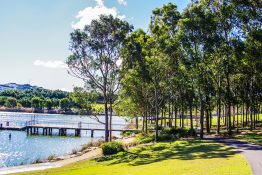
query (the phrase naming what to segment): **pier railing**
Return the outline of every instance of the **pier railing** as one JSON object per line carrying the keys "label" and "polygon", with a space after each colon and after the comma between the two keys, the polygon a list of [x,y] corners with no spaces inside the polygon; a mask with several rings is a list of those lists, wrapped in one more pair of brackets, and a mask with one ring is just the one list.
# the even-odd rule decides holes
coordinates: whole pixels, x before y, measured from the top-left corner
{"label": "pier railing", "polygon": [[11,128],[12,127],[17,128],[21,128],[26,127],[26,123],[23,121],[12,121],[4,119],[1,119],[0,122],[0,128],[3,127],[10,127]]}
{"label": "pier railing", "polygon": [[[46,127],[63,128],[67,128],[87,130],[102,130],[105,128],[103,124],[97,123],[79,122],[72,122],[54,121],[36,120],[29,120],[31,121],[27,121],[25,125],[27,127]],[[124,124],[112,124],[112,130],[122,129],[122,130],[126,129],[128,125]]]}

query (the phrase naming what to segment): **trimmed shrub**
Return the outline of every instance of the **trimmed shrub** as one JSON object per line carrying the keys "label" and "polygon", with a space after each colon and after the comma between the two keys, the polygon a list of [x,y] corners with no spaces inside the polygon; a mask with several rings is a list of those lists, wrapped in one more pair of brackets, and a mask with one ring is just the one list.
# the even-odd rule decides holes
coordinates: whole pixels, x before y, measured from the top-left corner
{"label": "trimmed shrub", "polygon": [[179,128],[177,131],[177,137],[179,138],[183,138],[188,137],[188,130],[187,129]]}
{"label": "trimmed shrub", "polygon": [[197,135],[197,133],[195,129],[189,129],[181,128],[175,129],[174,127],[170,128],[166,128],[168,127],[162,129],[164,130],[161,130],[159,136],[159,140],[164,141],[170,140],[174,140],[178,138],[185,138],[191,136],[196,137]]}
{"label": "trimmed shrub", "polygon": [[193,136],[191,137],[196,137],[197,135],[197,131],[194,129],[189,129],[188,131],[188,135]]}
{"label": "trimmed shrub", "polygon": [[142,135],[142,136],[138,138],[138,143],[141,144],[149,143],[154,141],[154,136],[152,135]]}
{"label": "trimmed shrub", "polygon": [[140,131],[123,131],[122,135],[125,137],[131,136],[133,134],[138,134],[142,132]]}
{"label": "trimmed shrub", "polygon": [[103,155],[109,155],[116,154],[116,153],[124,151],[124,145],[122,143],[118,142],[108,142],[103,144],[102,143],[102,147],[101,145],[102,149]]}

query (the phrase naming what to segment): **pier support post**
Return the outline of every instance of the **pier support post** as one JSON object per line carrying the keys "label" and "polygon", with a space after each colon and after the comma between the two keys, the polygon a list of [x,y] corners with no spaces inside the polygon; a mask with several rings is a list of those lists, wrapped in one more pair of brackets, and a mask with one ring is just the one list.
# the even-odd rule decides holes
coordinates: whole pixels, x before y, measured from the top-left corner
{"label": "pier support post", "polygon": [[66,136],[67,134],[67,129],[63,128],[62,128],[60,129],[59,130],[59,136]]}
{"label": "pier support post", "polygon": [[94,136],[94,130],[91,130],[91,138],[95,137]]}
{"label": "pier support post", "polygon": [[67,134],[67,129],[64,129],[64,136],[68,135]]}
{"label": "pier support post", "polygon": [[26,131],[27,131],[27,135],[30,135],[30,130],[27,126]]}
{"label": "pier support post", "polygon": [[79,129],[75,129],[75,136],[78,137],[81,135],[81,130]]}
{"label": "pier support post", "polygon": [[52,135],[52,128],[49,128],[49,135]]}

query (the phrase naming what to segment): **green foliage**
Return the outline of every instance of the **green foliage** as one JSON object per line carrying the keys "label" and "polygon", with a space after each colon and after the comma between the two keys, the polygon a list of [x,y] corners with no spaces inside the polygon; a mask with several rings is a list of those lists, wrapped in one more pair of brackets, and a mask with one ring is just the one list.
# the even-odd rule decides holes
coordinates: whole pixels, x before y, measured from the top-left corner
{"label": "green foliage", "polygon": [[141,144],[149,143],[154,141],[154,136],[151,134],[144,134],[146,135],[142,134],[144,135],[139,136],[137,140],[138,143]]}
{"label": "green foliage", "polygon": [[17,99],[17,103],[18,102],[24,107],[31,107],[36,108],[34,107],[40,108],[46,106],[45,104],[39,104],[41,103],[35,104],[38,106],[31,106],[32,100],[35,97],[39,97],[39,98],[44,100],[44,101],[49,99],[53,101],[52,102],[56,101],[58,99],[64,98],[68,96],[68,93],[63,91],[57,90],[54,91],[45,89],[42,89],[38,88],[40,89],[21,90],[8,90],[0,91],[0,106],[3,106],[7,97],[12,97]]}
{"label": "green foliage", "polygon": [[131,136],[131,135],[135,134],[139,134],[142,132],[140,131],[123,131],[122,135],[125,137]]}
{"label": "green foliage", "polygon": [[91,110],[93,114],[102,114],[104,111],[104,105],[103,104],[99,104],[93,103],[95,104],[91,104]]}
{"label": "green foliage", "polygon": [[[176,129],[173,127],[165,127],[160,129],[159,137],[159,141],[173,141],[177,139],[190,137],[191,136],[196,137],[197,135],[196,131],[195,129],[191,130],[193,129],[178,128]],[[137,142],[140,144],[149,143],[154,141],[154,134],[152,133],[148,134],[140,134],[137,139]]]}
{"label": "green foliage", "polygon": [[[153,10],[150,23],[150,33],[148,34],[141,30],[134,31],[126,40],[122,53],[123,63],[121,69],[122,97],[118,100],[123,107],[122,111],[128,112],[128,104],[135,115],[140,116],[144,119],[149,116],[159,117],[161,112],[165,112],[164,118],[168,110],[170,115],[170,108],[175,108],[176,114],[184,115],[186,113],[191,112],[191,130],[187,132],[193,136],[197,135],[193,129],[192,112],[195,107],[200,111],[200,137],[203,138],[204,128],[210,133],[210,120],[207,116],[204,124],[204,115],[210,115],[218,105],[219,111],[219,117],[221,117],[221,110],[225,105],[228,119],[228,134],[232,133],[232,123],[230,115],[233,107],[240,106],[250,111],[258,111],[260,107],[262,98],[261,93],[261,65],[262,37],[261,27],[262,23],[261,18],[262,4],[257,1],[248,2],[244,1],[220,1],[216,0],[212,1],[201,0],[199,1],[191,1],[181,14],[177,9],[176,4],[169,3]],[[255,123],[254,114],[249,125],[251,130]],[[188,134],[181,131],[178,137],[183,137]],[[184,118],[180,124],[180,128],[184,128]],[[157,126],[160,122],[155,122],[155,128],[162,129]],[[220,125],[217,126],[217,133],[220,129]],[[163,136],[167,139],[167,135]]]}
{"label": "green foliage", "polygon": [[121,93],[118,97],[118,99],[116,100],[114,105],[113,108],[115,112],[118,116],[125,116],[134,117],[139,116],[139,113],[137,109],[138,108],[136,104],[133,102],[131,98],[125,98]]}
{"label": "green foliage", "polygon": [[124,145],[122,143],[118,142],[109,142],[102,144],[101,148],[102,148],[103,155],[109,155],[116,154],[116,153],[124,151]]}
{"label": "green foliage", "polygon": [[53,106],[53,101],[51,99],[47,99],[46,101],[45,99],[45,107],[49,110],[51,110]]}
{"label": "green foliage", "polygon": [[60,100],[59,104],[60,108],[64,111],[67,111],[71,109],[71,103],[69,98],[64,98]]}
{"label": "green foliage", "polygon": [[[0,106],[4,106],[12,108],[16,107],[15,100],[16,100],[20,107],[30,108],[34,108],[36,111],[45,108],[48,110],[52,110],[52,108],[56,108],[60,107],[60,102],[63,98],[62,110],[66,111],[71,109],[70,108],[74,107],[74,109],[78,110],[80,114],[91,114],[91,104],[94,103],[101,102],[104,100],[100,93],[94,92],[88,92],[83,88],[75,87],[73,92],[70,93],[58,90],[53,91],[51,90],[43,89],[17,90],[8,90],[0,91]],[[63,97],[69,99],[70,103],[69,105]]]}
{"label": "green foliage", "polygon": [[75,87],[73,91],[73,92],[70,93],[70,99],[72,99],[73,106],[79,109],[81,114],[86,114],[91,113],[92,108],[91,104],[96,102],[99,96],[99,94],[94,92],[87,92],[84,88],[76,87]]}
{"label": "green foliage", "polygon": [[39,97],[33,97],[31,100],[31,104],[32,108],[37,109],[42,109],[43,105],[43,100]]}
{"label": "green foliage", "polygon": [[11,108],[13,108],[17,106],[17,102],[16,98],[10,97],[8,97],[5,101],[4,107],[5,106]]}
{"label": "green foliage", "polygon": [[173,140],[179,138],[185,138],[191,136],[196,137],[196,131],[195,129],[191,129],[181,128],[176,129],[173,127],[170,128],[166,127],[162,129],[160,133],[160,139],[165,141],[169,140]]}
{"label": "green foliage", "polygon": [[7,97],[0,96],[0,106],[4,106],[5,102]]}

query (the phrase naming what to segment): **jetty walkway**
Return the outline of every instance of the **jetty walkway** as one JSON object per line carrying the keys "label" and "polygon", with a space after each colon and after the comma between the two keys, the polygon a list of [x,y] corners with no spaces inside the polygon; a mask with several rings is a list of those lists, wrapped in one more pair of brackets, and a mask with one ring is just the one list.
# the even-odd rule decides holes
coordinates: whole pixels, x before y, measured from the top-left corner
{"label": "jetty walkway", "polygon": [[[97,123],[74,122],[52,121],[36,120],[34,118],[33,120],[22,122],[12,122],[8,121],[0,120],[0,130],[10,130],[23,131],[27,132],[28,135],[52,135],[57,132],[59,136],[67,136],[68,130],[74,131],[74,136],[78,136],[77,137],[81,136],[81,131],[91,131],[91,137],[94,137],[94,132],[97,131],[103,131],[105,130],[105,126],[103,124]],[[126,124],[112,124],[112,128],[111,131],[117,131],[121,132],[126,131],[137,131],[137,129],[130,129],[128,125]]]}

